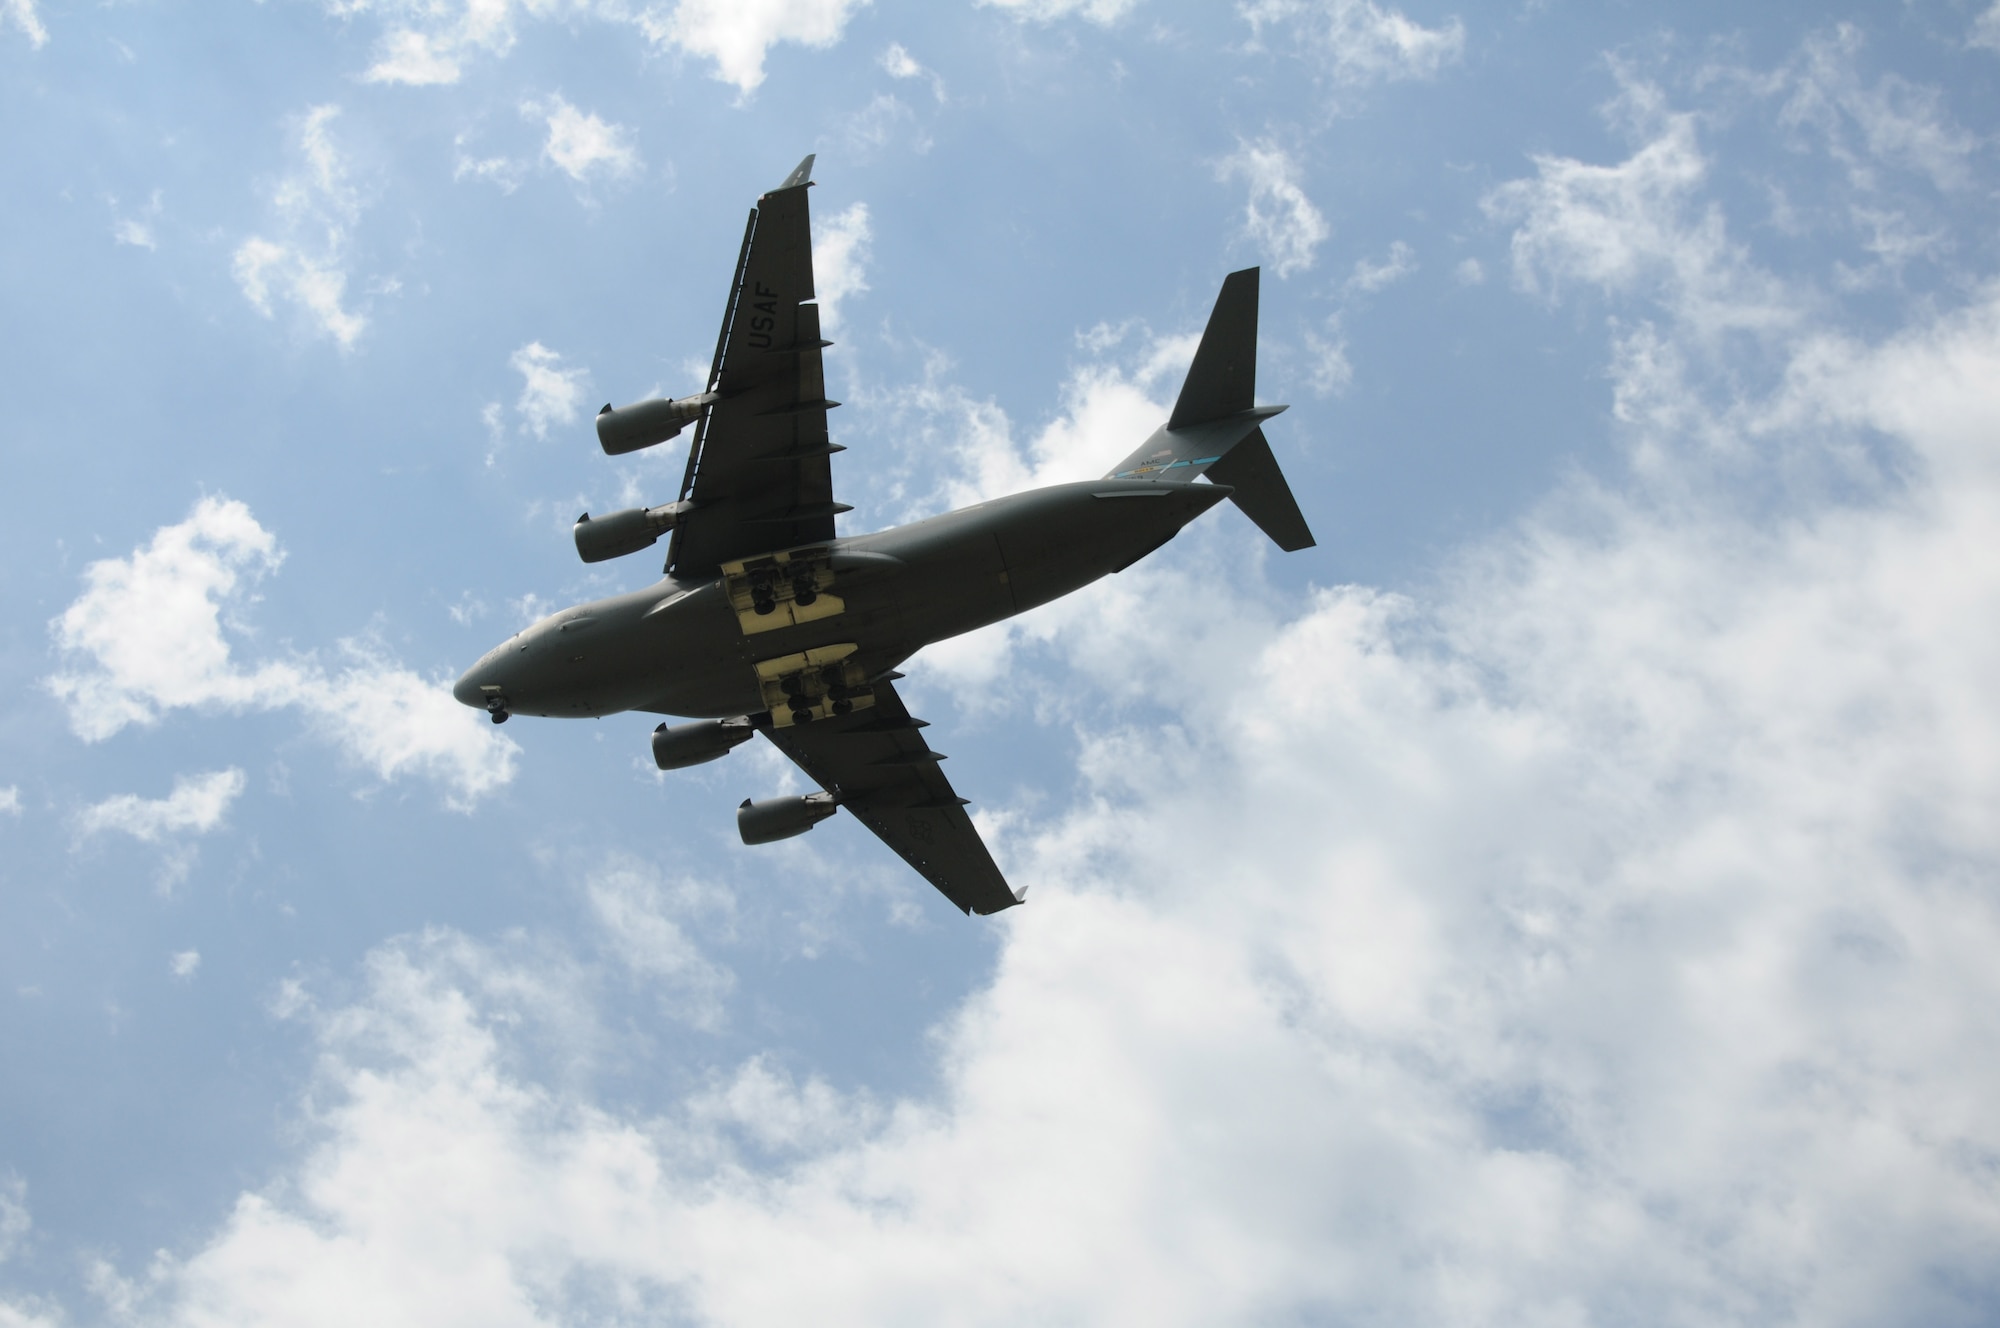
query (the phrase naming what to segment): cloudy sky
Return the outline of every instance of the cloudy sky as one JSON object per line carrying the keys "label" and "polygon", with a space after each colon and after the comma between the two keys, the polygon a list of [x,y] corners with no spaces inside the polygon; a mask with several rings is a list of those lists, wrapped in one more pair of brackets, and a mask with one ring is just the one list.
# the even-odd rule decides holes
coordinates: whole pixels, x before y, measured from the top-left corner
{"label": "cloudy sky", "polygon": [[[2000,1318],[2000,65],[2000,4],[1331,0],[273,0],[192,5],[0,0],[0,674],[0,1325],[449,1324],[1990,1324]],[[927,650],[905,684],[1027,906],[967,920],[847,818],[758,851],[736,842],[732,806],[801,785],[763,743],[688,773],[651,768],[645,716],[487,725],[442,688],[496,639],[563,604],[645,584],[651,555],[585,568],[567,537],[575,513],[673,497],[683,451],[604,459],[589,428],[598,404],[699,390],[747,207],[808,152],[847,533],[1106,468],[1163,418],[1223,273],[1264,266],[1261,397],[1293,405],[1268,431],[1320,542],[1289,557],[1221,509],[1145,564],[1016,622]]]}

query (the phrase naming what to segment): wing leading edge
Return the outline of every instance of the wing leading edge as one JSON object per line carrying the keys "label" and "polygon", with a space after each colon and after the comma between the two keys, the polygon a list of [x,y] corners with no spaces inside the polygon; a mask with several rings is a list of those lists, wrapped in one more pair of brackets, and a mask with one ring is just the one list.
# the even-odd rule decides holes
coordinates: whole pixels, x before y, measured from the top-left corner
{"label": "wing leading edge", "polygon": [[930,750],[921,735],[922,721],[912,718],[889,680],[874,684],[875,705],[804,725],[764,728],[765,736],[965,913],[991,914],[1021,902],[1006,882],[950,784],[937,767],[943,756]]}

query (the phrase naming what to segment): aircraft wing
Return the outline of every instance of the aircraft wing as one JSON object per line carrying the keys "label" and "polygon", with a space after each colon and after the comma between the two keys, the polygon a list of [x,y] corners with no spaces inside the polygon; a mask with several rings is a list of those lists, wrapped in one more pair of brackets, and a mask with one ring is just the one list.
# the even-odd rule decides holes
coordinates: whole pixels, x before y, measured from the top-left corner
{"label": "aircraft wing", "polygon": [[722,564],[754,554],[833,539],[835,514],[850,509],[833,501],[829,457],[840,448],[828,444],[826,411],[838,403],[826,401],[821,352],[830,343],[822,339],[815,298],[807,194],[814,157],[808,156],[782,185],[761,197],[749,220],[707,388],[718,395],[699,422],[680,496],[694,505],[678,521],[670,547],[667,569],[684,578],[716,575]]}
{"label": "aircraft wing", "polygon": [[931,751],[919,733],[923,723],[912,718],[889,680],[874,684],[874,705],[806,724],[764,729],[765,735],[850,812],[966,913],[990,914],[1018,903],[964,809],[964,804],[937,766],[943,757]]}

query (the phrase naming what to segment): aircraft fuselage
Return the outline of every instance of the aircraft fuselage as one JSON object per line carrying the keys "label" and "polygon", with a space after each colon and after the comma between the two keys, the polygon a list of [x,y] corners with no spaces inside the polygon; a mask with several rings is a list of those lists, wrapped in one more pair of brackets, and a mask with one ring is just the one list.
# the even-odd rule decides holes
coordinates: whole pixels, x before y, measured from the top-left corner
{"label": "aircraft fuselage", "polygon": [[640,590],[572,606],[525,629],[484,655],[453,688],[458,700],[496,713],[578,718],[635,710],[696,718],[724,718],[765,713],[808,720],[849,702],[845,692],[892,670],[924,646],[1013,616],[1089,584],[1147,555],[1232,491],[1226,485],[1094,479],[999,498],[892,529],[726,564],[720,575],[698,580],[667,578]]}

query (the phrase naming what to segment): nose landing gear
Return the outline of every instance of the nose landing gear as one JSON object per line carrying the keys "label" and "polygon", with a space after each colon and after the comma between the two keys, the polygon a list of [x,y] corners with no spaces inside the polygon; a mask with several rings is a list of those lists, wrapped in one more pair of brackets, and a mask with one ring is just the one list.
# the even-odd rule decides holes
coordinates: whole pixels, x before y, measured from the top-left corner
{"label": "nose landing gear", "polygon": [[503,696],[494,695],[486,698],[486,709],[493,724],[500,724],[506,722],[510,716],[507,701]]}

